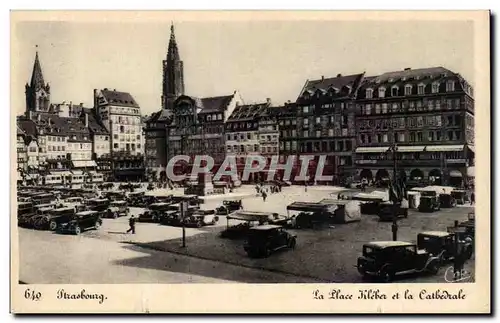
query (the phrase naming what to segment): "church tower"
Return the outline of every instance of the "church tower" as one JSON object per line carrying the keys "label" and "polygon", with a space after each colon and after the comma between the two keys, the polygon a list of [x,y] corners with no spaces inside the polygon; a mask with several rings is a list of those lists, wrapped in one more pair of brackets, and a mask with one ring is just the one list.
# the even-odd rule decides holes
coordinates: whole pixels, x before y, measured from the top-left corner
{"label": "church tower", "polygon": [[40,62],[39,60],[38,51],[36,51],[35,59],[30,84],[26,83],[25,87],[26,105],[26,110],[27,112],[31,111],[35,112],[48,111],[50,104],[50,88],[49,84],[44,82],[44,80]]}
{"label": "church tower", "polygon": [[183,62],[181,61],[175,37],[174,27],[172,22],[171,28],[171,32],[166,60],[163,60],[163,73],[162,106],[163,109],[173,109],[173,103],[179,96],[184,94]]}

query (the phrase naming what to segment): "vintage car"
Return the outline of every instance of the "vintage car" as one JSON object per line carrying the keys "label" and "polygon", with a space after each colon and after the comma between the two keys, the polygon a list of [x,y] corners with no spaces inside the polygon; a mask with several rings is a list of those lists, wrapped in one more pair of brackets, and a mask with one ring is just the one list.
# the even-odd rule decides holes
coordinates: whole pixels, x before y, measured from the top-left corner
{"label": "vintage car", "polygon": [[103,216],[107,217],[108,218],[113,218],[115,219],[121,216],[128,216],[128,215],[130,211],[127,205],[126,201],[112,201],[106,211],[105,211]]}
{"label": "vintage car", "polygon": [[[333,222],[334,213],[330,212],[336,208],[330,205],[322,203],[310,202],[295,202],[287,206],[287,214],[290,218],[291,226],[298,229],[309,228],[313,229],[328,225]],[[299,212],[297,213],[290,216],[291,212]]]}
{"label": "vintage car", "polygon": [[273,252],[285,248],[293,249],[296,245],[296,236],[291,234],[278,225],[261,225],[250,228],[247,235],[247,240],[244,246],[244,249],[250,257],[268,257]]}
{"label": "vintage car", "polygon": [[75,215],[71,220],[58,226],[57,231],[59,233],[69,233],[77,235],[84,231],[88,229],[99,229],[102,224],[102,220],[98,211],[84,211],[84,212],[80,212]]}
{"label": "vintage car", "polygon": [[56,196],[55,198],[54,194],[48,193],[44,193],[42,194],[38,194],[31,197],[32,201],[34,205],[45,204],[50,203],[56,200]]}
{"label": "vintage car", "polygon": [[129,205],[135,207],[143,207],[144,205],[144,200],[145,192],[131,192],[126,194],[127,197],[126,200],[128,204]]}
{"label": "vintage car", "polygon": [[165,203],[159,202],[161,203],[154,203],[150,204],[147,210],[143,213],[139,215],[138,220],[140,222],[153,222],[158,223],[162,217],[165,211],[170,210],[170,203]]}
{"label": "vintage car", "polygon": [[163,211],[159,219],[160,224],[165,225],[170,225],[177,226],[182,224],[180,214],[178,210],[171,210],[173,209],[169,210]]}
{"label": "vintage car", "polygon": [[80,204],[84,202],[84,199],[81,197],[69,197],[64,200],[63,203],[74,204]]}
{"label": "vintage car", "polygon": [[437,274],[440,268],[440,260],[438,256],[434,256],[425,250],[419,250],[415,244],[409,242],[397,241],[378,241],[364,244],[362,254],[362,256],[358,258],[356,267],[359,273],[365,277],[372,276],[382,279],[385,282],[391,282],[397,274],[417,273],[426,273]]}
{"label": "vintage car", "polygon": [[440,201],[439,194],[434,190],[421,190],[420,193],[421,194],[420,198],[420,202],[418,208],[419,212],[430,212],[439,211],[441,207],[441,203]]}
{"label": "vintage car", "polygon": [[461,222],[455,221],[455,226],[449,227],[447,229],[448,232],[453,232],[451,233],[457,232],[459,233],[460,239],[464,240],[466,239],[474,241],[475,235],[475,216],[474,212],[472,212],[468,214],[468,220],[466,221]]}
{"label": "vintage car", "polygon": [[85,203],[87,206],[89,210],[101,212],[102,213],[106,211],[107,210],[110,203],[111,202],[107,199],[97,198],[92,198],[94,199],[89,199],[85,201]]}
{"label": "vintage car", "polygon": [[455,200],[458,205],[464,205],[467,201],[468,203],[468,196],[466,191],[465,190],[461,190],[458,189],[451,191],[451,195]]}
{"label": "vintage car", "polygon": [[73,217],[76,212],[74,208],[69,207],[67,208],[62,208],[46,210],[47,209],[40,209],[38,214],[33,217],[33,227],[38,230],[55,230],[58,224],[67,221]]}
{"label": "vintage car", "polygon": [[[417,247],[420,249],[424,249],[434,256],[438,256],[441,262],[445,262],[454,258],[455,254],[455,234],[451,232],[437,231],[425,231],[427,232],[422,232],[417,235]],[[466,259],[470,259],[473,253],[473,247],[472,243],[469,239],[463,240],[459,238],[460,251],[463,252]]]}
{"label": "vintage car", "polygon": [[194,226],[199,228],[203,226],[216,224],[219,219],[220,218],[216,215],[214,210],[195,210],[192,214],[184,219],[184,224],[187,226]]}
{"label": "vintage car", "polygon": [[396,217],[398,218],[402,217],[407,218],[408,216],[408,207],[404,207],[403,205],[399,205],[395,208],[392,202],[384,202],[380,203],[378,214],[380,221],[393,221],[394,213],[396,213]]}
{"label": "vintage car", "polygon": [[106,192],[101,192],[101,193],[103,197],[108,199],[111,201],[123,201],[126,199],[126,195],[125,192],[119,191],[108,191]]}
{"label": "vintage car", "polygon": [[457,204],[456,200],[455,199],[452,194],[444,193],[440,193],[439,195],[440,207],[443,208],[451,208],[456,206]]}
{"label": "vintage car", "polygon": [[110,182],[106,183],[103,183],[98,185],[98,188],[101,190],[106,190],[110,189],[114,187],[114,183],[109,183]]}
{"label": "vintage car", "polygon": [[219,215],[227,215],[235,211],[242,209],[242,202],[241,200],[233,201],[227,200],[223,200],[223,205],[217,208],[216,210],[216,214]]}
{"label": "vintage car", "polygon": [[22,227],[25,227],[30,226],[31,218],[35,215],[35,211],[31,202],[19,202],[17,206],[17,213],[18,225]]}

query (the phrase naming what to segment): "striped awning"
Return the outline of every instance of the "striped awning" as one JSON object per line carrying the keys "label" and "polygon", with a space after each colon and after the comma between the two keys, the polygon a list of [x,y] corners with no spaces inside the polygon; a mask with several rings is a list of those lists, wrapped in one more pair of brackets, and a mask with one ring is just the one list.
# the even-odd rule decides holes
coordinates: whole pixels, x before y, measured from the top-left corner
{"label": "striped awning", "polygon": [[97,167],[97,165],[95,161],[93,160],[74,160],[76,161],[72,161],[73,167],[77,168],[92,167]]}
{"label": "striped awning", "polygon": [[437,145],[435,146],[426,146],[426,151],[431,152],[444,152],[459,151],[463,151],[464,149],[464,145]]}
{"label": "striped awning", "polygon": [[356,149],[356,153],[383,153],[388,151],[389,149],[389,147],[359,147],[357,148]]}

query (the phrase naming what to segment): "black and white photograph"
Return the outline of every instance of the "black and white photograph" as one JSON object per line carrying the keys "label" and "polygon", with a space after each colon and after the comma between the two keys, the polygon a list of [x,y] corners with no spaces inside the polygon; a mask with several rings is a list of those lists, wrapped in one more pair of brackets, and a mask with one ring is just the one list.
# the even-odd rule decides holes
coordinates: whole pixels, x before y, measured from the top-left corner
{"label": "black and white photograph", "polygon": [[[90,20],[67,19],[29,18],[12,20],[11,138],[15,144],[10,184],[13,189],[11,238],[16,240],[16,283],[20,285],[60,285],[52,301],[86,299],[93,307],[106,302],[106,291],[88,288],[68,289],[70,285],[171,284],[175,286],[217,284],[258,285],[309,284],[331,288],[309,288],[305,299],[329,298],[380,299],[386,287],[418,288],[423,282],[446,286],[415,292],[416,299],[465,299],[465,288],[476,285],[482,274],[477,266],[489,264],[489,119],[489,82],[481,88],[477,62],[483,53],[477,50],[477,20],[488,22],[488,12],[463,14],[456,19],[401,19],[353,18],[305,19],[241,18],[188,19],[188,13],[165,12],[154,19]],[[350,292],[335,288],[337,284],[356,284]],[[475,237],[477,219],[485,230]],[[490,64],[485,60],[483,72],[488,73]],[[371,290],[361,291],[364,285],[377,286]],[[31,288],[28,298],[39,297]]]}

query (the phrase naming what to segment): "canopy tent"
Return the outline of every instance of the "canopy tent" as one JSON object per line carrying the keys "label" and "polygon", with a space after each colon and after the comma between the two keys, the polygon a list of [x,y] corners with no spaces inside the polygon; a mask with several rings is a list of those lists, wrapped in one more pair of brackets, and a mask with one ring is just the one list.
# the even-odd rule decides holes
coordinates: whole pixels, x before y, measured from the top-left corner
{"label": "canopy tent", "polygon": [[451,170],[449,174],[450,177],[463,177],[462,173],[460,171],[456,170]]}
{"label": "canopy tent", "polygon": [[236,211],[232,213],[227,216],[227,220],[232,219],[243,221],[252,222],[263,221],[267,221],[273,217],[273,213],[267,212],[263,212],[245,211],[239,210],[241,211]]}
{"label": "canopy tent", "polygon": [[287,210],[290,211],[313,212],[320,211],[325,211],[329,209],[329,205],[328,204],[309,202],[295,202],[287,206]]}
{"label": "canopy tent", "polygon": [[320,203],[328,205],[332,207],[333,211],[333,219],[332,219],[334,223],[345,223],[361,221],[361,213],[360,204],[358,201],[348,200],[342,200],[324,199],[320,201]]}

